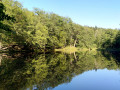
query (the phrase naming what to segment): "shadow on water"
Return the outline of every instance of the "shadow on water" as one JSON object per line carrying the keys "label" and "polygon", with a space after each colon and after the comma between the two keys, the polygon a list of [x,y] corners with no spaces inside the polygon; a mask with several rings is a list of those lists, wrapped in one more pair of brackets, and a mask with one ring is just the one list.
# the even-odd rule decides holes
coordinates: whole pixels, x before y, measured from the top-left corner
{"label": "shadow on water", "polygon": [[11,54],[13,55],[5,54],[1,54],[0,57],[0,89],[7,90],[7,89],[11,90],[28,89],[34,89],[36,88],[41,90],[51,88],[51,89],[63,83],[69,83],[72,79],[75,76],[83,73],[84,72],[91,70],[103,69],[106,68],[109,70],[116,70],[120,68],[119,65],[119,63],[116,63],[116,61],[112,56],[110,60],[108,60],[101,52],[97,52],[96,51],[92,52],[80,52],[73,54],[56,53],[50,54],[41,54],[37,55],[33,54]]}

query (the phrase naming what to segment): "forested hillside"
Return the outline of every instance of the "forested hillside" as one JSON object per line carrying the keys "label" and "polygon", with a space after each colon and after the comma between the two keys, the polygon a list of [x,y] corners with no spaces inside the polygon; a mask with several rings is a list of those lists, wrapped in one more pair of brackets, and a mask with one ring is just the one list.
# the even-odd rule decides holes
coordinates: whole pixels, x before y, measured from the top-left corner
{"label": "forested hillside", "polygon": [[59,48],[63,48],[67,46],[74,46],[80,48],[86,48],[90,49],[95,48],[119,48],[120,42],[120,38],[119,40],[120,34],[119,30],[108,29],[100,28],[96,27],[98,26],[92,27],[86,26],[82,26],[73,22],[70,18],[66,17],[63,17],[53,13],[46,12],[37,8],[34,9],[34,11],[30,11],[22,7],[22,6],[19,2],[12,0],[4,0],[0,1],[0,49],[4,49],[9,48],[13,50],[15,49],[20,50],[30,50],[34,51],[39,50],[47,50]]}

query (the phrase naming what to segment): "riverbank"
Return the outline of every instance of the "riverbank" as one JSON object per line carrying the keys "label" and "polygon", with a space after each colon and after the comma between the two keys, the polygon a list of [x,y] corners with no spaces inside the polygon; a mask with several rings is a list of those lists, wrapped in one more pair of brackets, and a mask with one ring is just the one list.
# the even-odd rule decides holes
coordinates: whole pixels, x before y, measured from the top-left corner
{"label": "riverbank", "polygon": [[67,46],[67,47],[59,49],[55,49],[55,52],[62,52],[69,53],[73,53],[79,50],[77,49],[79,48],[77,48],[73,46]]}
{"label": "riverbank", "polygon": [[67,47],[59,49],[55,49],[55,51],[67,52],[72,53],[76,52],[77,51],[93,51],[99,49],[97,48],[89,48],[91,49],[85,48],[80,48],[72,46],[67,46]]}
{"label": "riverbank", "polygon": [[53,50],[55,49],[44,49],[46,50],[41,49],[33,50],[24,49],[20,48],[22,49],[10,48],[11,49],[7,48],[6,50],[1,49],[0,52],[1,53],[5,53],[12,52],[10,53],[23,52],[28,52],[41,53],[55,52],[60,52],[69,53],[67,54],[81,51],[85,52],[83,51],[102,51],[115,52],[120,52],[120,49],[116,49],[106,48],[108,49],[102,48],[81,48],[72,46],[68,46],[63,48],[57,49]]}

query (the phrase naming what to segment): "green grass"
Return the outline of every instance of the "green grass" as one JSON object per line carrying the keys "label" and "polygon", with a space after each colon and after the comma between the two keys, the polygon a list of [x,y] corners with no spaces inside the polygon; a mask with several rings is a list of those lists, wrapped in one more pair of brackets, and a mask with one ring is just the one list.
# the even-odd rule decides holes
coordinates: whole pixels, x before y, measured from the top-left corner
{"label": "green grass", "polygon": [[82,51],[96,51],[98,49],[96,48],[87,49],[89,48],[77,48],[73,46],[67,46],[67,47],[59,49],[55,49],[56,53],[58,50],[59,52],[72,53]]}
{"label": "green grass", "polygon": [[73,53],[77,51],[78,49],[76,47],[72,46],[67,46],[67,47],[60,49],[55,49],[55,51],[58,51],[68,53]]}
{"label": "green grass", "polygon": [[96,51],[98,49],[96,48],[90,48],[92,49],[84,48],[78,48],[78,51]]}

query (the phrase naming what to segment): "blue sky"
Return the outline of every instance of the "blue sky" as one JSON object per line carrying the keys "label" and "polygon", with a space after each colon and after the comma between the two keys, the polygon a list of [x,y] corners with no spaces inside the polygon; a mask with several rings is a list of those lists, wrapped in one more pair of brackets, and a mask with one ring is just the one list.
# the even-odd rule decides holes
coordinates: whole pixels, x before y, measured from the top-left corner
{"label": "blue sky", "polygon": [[61,16],[68,17],[70,17],[73,21],[74,22],[80,24],[80,25],[95,26],[106,28],[120,28],[120,0],[16,0],[20,2],[21,2],[24,8],[28,8],[29,10],[33,10],[34,6],[35,7],[39,8],[48,12],[52,12],[57,14]]}

